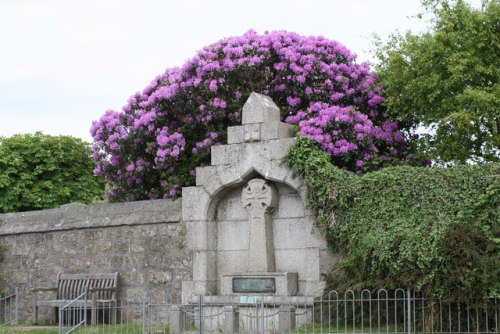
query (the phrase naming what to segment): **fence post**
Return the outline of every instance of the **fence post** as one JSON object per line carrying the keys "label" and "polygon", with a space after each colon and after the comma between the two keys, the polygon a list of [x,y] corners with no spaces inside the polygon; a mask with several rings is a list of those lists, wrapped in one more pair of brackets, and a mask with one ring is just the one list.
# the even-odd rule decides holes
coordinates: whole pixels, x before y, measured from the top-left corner
{"label": "fence post", "polygon": [[411,317],[411,293],[409,288],[407,288],[407,333],[410,334],[411,334],[411,322],[412,324]]}
{"label": "fence post", "polygon": [[184,321],[184,311],[181,306],[177,305],[172,305],[172,306],[169,311],[168,317],[169,325],[169,329],[171,334],[181,334],[183,330],[182,325],[183,327]]}
{"label": "fence post", "polygon": [[224,307],[224,324],[223,333],[226,334],[234,334],[239,333],[239,310],[237,306],[227,305],[225,306]]}
{"label": "fence post", "polygon": [[198,301],[199,317],[199,334],[203,334],[204,317],[203,314],[203,295],[200,294],[198,297]]}
{"label": "fence post", "polygon": [[59,311],[59,320],[58,318],[59,324],[59,334],[62,334],[63,332],[63,302],[60,302]]}
{"label": "fence post", "polygon": [[6,315],[5,317],[6,302],[6,298],[4,299],[5,298],[0,295],[0,325],[2,325],[5,323]]}
{"label": "fence post", "polygon": [[281,305],[279,308],[279,330],[281,334],[281,332],[285,332],[287,331],[295,328],[296,318],[295,311],[295,307],[291,305]]}
{"label": "fence post", "polygon": [[15,289],[15,325],[18,325],[18,317],[19,295],[19,289],[17,286]]}
{"label": "fence post", "polygon": [[[87,320],[88,322],[87,315],[87,303],[89,299],[89,292],[90,290],[88,285],[86,285],[85,288],[84,304],[83,319],[84,323],[83,321],[84,326],[86,326],[88,325]],[[92,311],[92,306],[91,308],[91,313]]]}
{"label": "fence post", "polygon": [[146,312],[146,301],[147,300],[143,299],[142,306],[142,333],[146,333],[146,324],[147,320],[146,317],[147,317]]}
{"label": "fence post", "polygon": [[264,299],[265,298],[261,297],[260,306],[261,309],[260,310],[261,315],[260,320],[260,334],[265,334],[265,310]]}

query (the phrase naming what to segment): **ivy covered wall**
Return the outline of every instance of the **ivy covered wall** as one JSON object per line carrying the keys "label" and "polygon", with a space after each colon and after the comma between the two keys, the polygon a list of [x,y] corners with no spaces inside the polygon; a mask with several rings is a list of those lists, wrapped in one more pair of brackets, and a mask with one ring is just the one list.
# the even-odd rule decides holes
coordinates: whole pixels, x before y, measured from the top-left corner
{"label": "ivy covered wall", "polygon": [[500,261],[500,228],[499,224],[500,164],[464,165],[451,168],[433,168],[402,166],[386,168],[360,177],[335,167],[311,140],[300,136],[285,160],[307,184],[310,190],[308,205],[317,215],[317,224],[324,229],[331,248],[343,253],[344,259],[332,272],[327,279],[332,288],[383,287],[390,288],[402,287],[420,290],[430,294],[442,296],[452,301],[459,301],[473,297],[487,298],[500,295]]}

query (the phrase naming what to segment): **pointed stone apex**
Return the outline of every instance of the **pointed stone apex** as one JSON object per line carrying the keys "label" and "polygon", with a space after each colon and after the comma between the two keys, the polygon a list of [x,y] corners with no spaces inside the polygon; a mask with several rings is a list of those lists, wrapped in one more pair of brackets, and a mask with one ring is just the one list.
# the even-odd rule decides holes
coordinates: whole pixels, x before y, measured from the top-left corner
{"label": "pointed stone apex", "polygon": [[252,92],[250,96],[243,107],[242,114],[242,125],[248,124],[261,123],[276,122],[280,122],[280,112],[278,107],[273,101],[270,97],[260,94]]}

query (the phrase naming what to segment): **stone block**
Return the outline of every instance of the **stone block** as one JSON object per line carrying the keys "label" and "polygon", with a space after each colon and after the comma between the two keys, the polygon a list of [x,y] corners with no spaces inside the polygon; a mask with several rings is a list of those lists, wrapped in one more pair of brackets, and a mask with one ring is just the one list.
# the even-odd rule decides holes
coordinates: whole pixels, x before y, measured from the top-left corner
{"label": "stone block", "polygon": [[[168,298],[166,293],[166,289],[163,285],[159,287],[150,287],[148,293],[148,301],[149,299],[152,304],[164,304],[165,302]],[[162,315],[159,311],[156,315],[157,319]]]}
{"label": "stone block", "polygon": [[241,156],[250,159],[254,159],[258,156],[261,160],[263,158],[267,160],[271,160],[271,153],[269,145],[266,145],[266,143],[258,142],[256,143],[247,143],[247,144],[243,146],[243,148]]}
{"label": "stone block", "polygon": [[128,240],[115,240],[113,243],[113,249],[115,254],[124,254],[128,252],[129,250]]}
{"label": "stone block", "polygon": [[27,271],[12,271],[11,275],[9,279],[12,282],[8,282],[15,285],[22,284],[27,284],[29,280],[29,275]]}
{"label": "stone block", "polygon": [[168,252],[170,249],[171,251],[171,244],[170,244],[163,238],[152,238],[149,244],[149,248],[150,252]]}
{"label": "stone block", "polygon": [[295,306],[289,305],[281,305],[279,308],[279,332],[282,333],[293,330],[295,328],[296,324],[296,315]]}
{"label": "stone block", "polygon": [[137,271],[125,271],[120,273],[120,283],[127,286],[132,285],[139,284],[137,275]]}
{"label": "stone block", "polygon": [[190,250],[214,250],[216,245],[216,229],[215,222],[205,221],[196,221],[192,222],[186,222],[186,230],[187,248]]}
{"label": "stone block", "polygon": [[216,255],[215,251],[193,251],[193,281],[210,281],[216,279]]}
{"label": "stone block", "polygon": [[245,144],[234,144],[230,145],[211,146],[211,166],[230,164],[234,162],[239,160],[241,154],[242,146]]}
{"label": "stone block", "polygon": [[112,256],[111,259],[110,264],[111,268],[115,268],[110,271],[120,271],[123,267],[123,257],[122,255],[118,255],[116,256]]}
{"label": "stone block", "polygon": [[147,225],[145,226],[140,226],[138,229],[139,234],[143,237],[153,237],[157,235],[157,226],[155,225]]}
{"label": "stone block", "polygon": [[258,123],[255,123],[251,124],[247,124],[243,126],[244,130],[244,139],[245,143],[257,142],[261,141],[261,125]]}
{"label": "stone block", "polygon": [[100,240],[98,244],[98,248],[100,252],[104,253],[108,253],[111,252],[112,246],[112,242],[109,240]]}
{"label": "stone block", "polygon": [[277,219],[273,220],[274,234],[274,243],[275,249],[303,249],[316,246],[311,244],[309,236],[311,233],[311,225],[303,218],[301,219]]}
{"label": "stone block", "polygon": [[148,256],[143,254],[139,255],[129,255],[124,257],[124,265],[125,269],[132,270],[139,270],[151,267],[151,263],[147,260],[152,260],[152,258],[148,258]]}
{"label": "stone block", "polygon": [[182,190],[183,199],[182,204],[182,221],[189,221],[206,220],[207,208],[210,199],[208,194],[203,188],[199,187],[183,187]]}
{"label": "stone block", "polygon": [[245,134],[244,127],[242,126],[230,126],[232,127],[228,127],[227,131],[228,135],[228,140],[227,144],[236,144],[243,143],[245,140]]}
{"label": "stone block", "polygon": [[280,163],[277,163],[277,161],[270,161],[270,166],[271,166],[267,171],[265,175],[266,178],[273,181],[278,182],[284,182],[290,172],[290,170]]}
{"label": "stone block", "polygon": [[270,97],[260,94],[256,93],[252,93],[244,105],[242,111],[242,124],[261,123],[276,121],[280,121],[280,112],[278,107]]}
{"label": "stone block", "polygon": [[17,255],[26,256],[29,254],[31,246],[33,246],[29,243],[16,243],[16,244],[12,252],[13,255]]}
{"label": "stone block", "polygon": [[184,316],[184,312],[181,306],[177,305],[172,305],[168,310],[168,316],[169,332],[172,334],[179,334],[183,333],[183,328],[185,323]]}
{"label": "stone block", "polygon": [[274,219],[285,218],[300,218],[304,217],[306,213],[303,202],[298,194],[294,193],[295,194],[282,194],[279,199],[279,204],[277,210],[274,215]]}
{"label": "stone block", "polygon": [[299,178],[290,170],[288,170],[288,172],[283,181],[286,184],[297,191],[305,203],[307,192],[307,186],[303,185]]}
{"label": "stone block", "polygon": [[239,311],[237,306],[227,305],[228,306],[224,306],[224,319],[223,332],[224,334],[228,334],[239,333]]}
{"label": "stone block", "polygon": [[227,186],[231,186],[235,184],[242,183],[243,181],[240,174],[238,169],[233,165],[221,165],[217,166],[217,172],[221,181],[221,183],[227,187]]}
{"label": "stone block", "polygon": [[216,294],[216,281],[182,281],[182,303],[185,304],[190,303],[197,302],[198,295],[212,294]]}
{"label": "stone block", "polygon": [[237,250],[233,251],[217,251],[217,273],[219,277],[217,277],[219,280],[221,275],[228,274],[232,274],[244,272],[248,271],[247,256],[248,252],[244,250]]}
{"label": "stone block", "polygon": [[9,270],[22,269],[22,266],[24,266],[24,260],[22,264],[21,262],[22,262],[20,257],[5,257],[1,263],[3,271],[4,270]]}
{"label": "stone block", "polygon": [[320,281],[319,260],[319,249],[315,248],[308,248],[306,249],[276,249],[275,252],[276,270],[282,272],[298,272],[299,280],[304,281]]}
{"label": "stone block", "polygon": [[272,140],[268,142],[267,143],[270,148],[271,154],[271,158],[274,160],[282,160],[288,153],[291,148],[294,144],[295,142],[295,138],[284,138],[282,139],[276,140]]}
{"label": "stone block", "polygon": [[285,123],[279,122],[270,122],[261,124],[261,140],[272,140],[282,138],[289,138],[293,137],[293,133],[291,125]]}
{"label": "stone block", "polygon": [[244,220],[234,221],[219,221],[217,227],[217,248],[219,251],[230,250],[248,250],[249,244],[249,232],[248,219]]}
{"label": "stone block", "polygon": [[147,288],[145,287],[135,287],[133,288],[129,288],[126,293],[126,297],[130,303],[139,303],[146,299],[148,294],[147,293]]}
{"label": "stone block", "polygon": [[98,256],[93,257],[93,262],[92,266],[93,268],[97,268],[102,270],[103,268],[107,268],[110,266],[111,262],[111,258],[110,256],[106,256],[102,254],[101,254]]}
{"label": "stone block", "polygon": [[169,271],[153,271],[148,273],[148,283],[152,285],[164,285],[171,281],[172,281],[173,277],[171,272]]}
{"label": "stone block", "polygon": [[243,177],[247,176],[251,173],[256,172],[265,178],[268,174],[271,167],[270,161],[261,155],[257,155],[255,156],[245,156],[244,159],[240,160],[236,163],[235,167],[238,172],[243,174]]}
{"label": "stone block", "polygon": [[248,221],[248,212],[243,206],[241,195],[242,190],[240,186],[231,191],[220,201],[218,205],[218,209],[216,217],[218,222],[227,221],[234,221],[243,220]]}
{"label": "stone block", "polygon": [[197,167],[196,170],[196,185],[199,186],[204,184],[208,178],[217,173],[217,167],[215,166],[206,166],[202,167]]}
{"label": "stone block", "polygon": [[130,252],[133,253],[141,253],[145,251],[147,247],[147,243],[145,239],[131,239],[130,242]]}
{"label": "stone block", "polygon": [[203,187],[208,194],[212,195],[222,188],[222,185],[217,173],[216,175],[216,173],[210,176],[203,184]]}
{"label": "stone block", "polygon": [[325,249],[320,249],[319,256],[320,272],[323,274],[329,274],[331,271],[334,265],[338,263],[341,259],[340,255],[338,254],[334,254],[331,250],[324,248]]}
{"label": "stone block", "polygon": [[212,146],[211,149],[211,165],[213,166],[227,164],[226,147],[228,145],[220,145],[216,146]]}
{"label": "stone block", "polygon": [[323,281],[299,281],[299,291],[301,295],[318,297],[321,296],[325,289],[326,285],[327,284]]}

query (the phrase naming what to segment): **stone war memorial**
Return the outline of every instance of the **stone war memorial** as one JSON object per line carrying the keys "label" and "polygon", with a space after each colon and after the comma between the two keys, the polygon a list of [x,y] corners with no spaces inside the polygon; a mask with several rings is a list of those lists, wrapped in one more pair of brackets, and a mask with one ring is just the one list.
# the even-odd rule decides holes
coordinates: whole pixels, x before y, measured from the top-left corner
{"label": "stone war memorial", "polygon": [[[196,168],[196,186],[182,188],[182,198],[96,205],[69,204],[57,209],[0,215],[0,242],[7,250],[2,264],[3,288],[20,288],[20,318],[30,321],[33,317],[34,288],[55,285],[58,273],[89,274],[119,272],[118,301],[139,302],[146,299],[154,303],[196,304],[201,294],[214,313],[221,309],[227,318],[224,332],[236,332],[240,328],[252,328],[252,322],[244,317],[246,306],[259,301],[268,305],[270,310],[281,309],[276,319],[281,328],[290,328],[295,321],[283,320],[294,312],[288,305],[292,301],[304,305],[306,315],[315,298],[322,294],[325,284],[321,278],[339,258],[328,250],[326,241],[314,225],[314,217],[305,207],[307,189],[282,160],[295,140],[290,125],[280,122],[279,109],[269,97],[253,92],[242,109],[242,125],[228,128],[228,144],[212,147],[210,165]],[[50,309],[40,308],[39,319],[50,319]],[[207,330],[217,326],[206,321]],[[44,291],[38,298],[48,297]]]}

